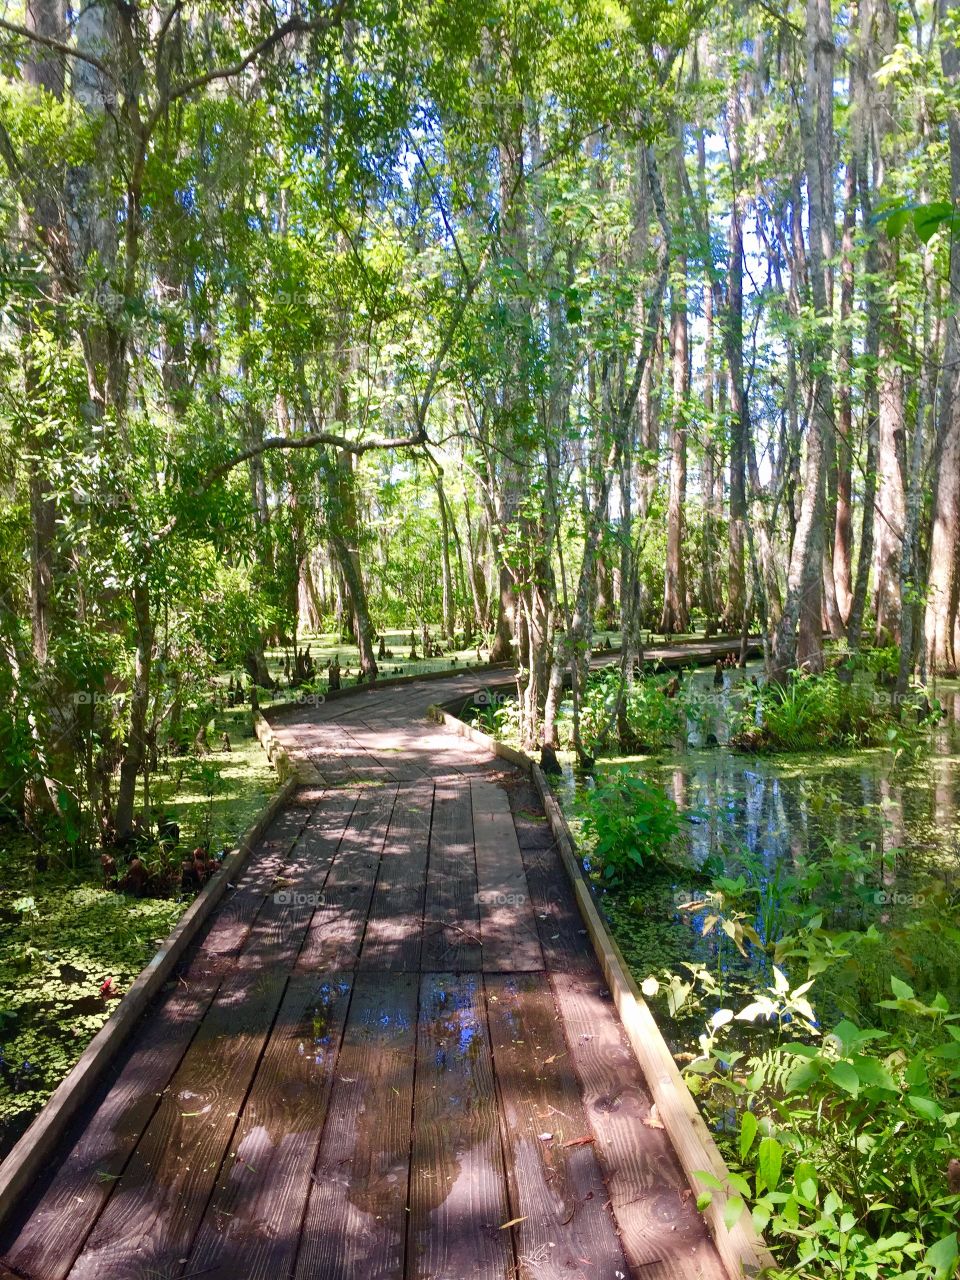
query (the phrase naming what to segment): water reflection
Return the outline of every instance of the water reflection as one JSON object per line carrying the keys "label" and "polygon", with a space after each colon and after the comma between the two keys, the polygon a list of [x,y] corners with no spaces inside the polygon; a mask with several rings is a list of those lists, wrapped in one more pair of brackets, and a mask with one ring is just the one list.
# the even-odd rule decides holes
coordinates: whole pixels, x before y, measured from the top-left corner
{"label": "water reflection", "polygon": [[[577,775],[568,764],[561,784],[570,800],[580,789],[591,787],[603,773],[623,766],[660,783],[687,817],[684,839],[691,859],[698,866],[722,867],[728,876],[745,872],[756,882],[771,882],[800,871],[830,852],[846,851],[855,868],[858,854],[869,855],[869,883],[852,871],[851,898],[858,898],[866,889],[904,884],[936,867],[952,877],[960,870],[960,825],[956,815],[960,763],[960,687],[955,683],[941,685],[936,691],[946,713],[916,762],[897,761],[892,750],[877,749],[756,755],[725,748],[743,680],[762,678],[758,665],[745,671],[724,670],[722,689],[714,689],[713,671],[689,674],[695,710],[687,725],[687,743],[669,756],[600,760],[593,776]],[[848,913],[837,903],[835,923]]]}

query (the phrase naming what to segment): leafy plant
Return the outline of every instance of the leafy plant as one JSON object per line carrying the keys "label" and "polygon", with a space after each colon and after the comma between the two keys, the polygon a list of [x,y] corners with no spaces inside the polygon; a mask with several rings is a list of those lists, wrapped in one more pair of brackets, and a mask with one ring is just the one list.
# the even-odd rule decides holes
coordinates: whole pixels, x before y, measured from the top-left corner
{"label": "leafy plant", "polygon": [[650,861],[669,862],[678,856],[678,837],[680,830],[680,817],[676,804],[662,789],[621,769],[584,795],[579,808],[583,831],[591,848],[591,861],[595,863],[599,875],[606,882],[616,882],[636,875],[637,871]]}
{"label": "leafy plant", "polygon": [[[685,714],[682,699],[667,693],[668,680],[652,676],[637,678],[626,694],[624,707],[627,725],[636,750],[654,753],[673,745],[684,728]],[[588,750],[595,751],[605,746],[620,689],[620,673],[614,669],[606,669],[590,677],[580,712],[582,741]]]}

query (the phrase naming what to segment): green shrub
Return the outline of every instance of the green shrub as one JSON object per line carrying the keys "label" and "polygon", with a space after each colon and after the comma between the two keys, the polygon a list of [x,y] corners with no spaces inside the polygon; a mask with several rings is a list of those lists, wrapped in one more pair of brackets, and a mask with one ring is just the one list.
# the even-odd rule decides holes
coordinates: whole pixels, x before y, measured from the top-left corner
{"label": "green shrub", "polygon": [[[672,746],[685,728],[685,713],[682,699],[667,695],[666,688],[669,681],[649,676],[636,679],[627,694],[625,705],[626,722],[636,750],[653,753]],[[580,712],[581,738],[586,749],[594,753],[606,747],[605,739],[612,726],[614,742],[618,728],[611,723],[620,689],[620,672],[611,668],[590,676]]]}
{"label": "green shrub", "polygon": [[605,882],[617,882],[628,878],[649,862],[668,862],[677,855],[680,818],[676,804],[663,790],[621,769],[602,782],[579,801],[578,812],[598,874]]}
{"label": "green shrub", "polygon": [[[777,969],[772,993],[739,1011],[721,1010],[713,1015],[706,1050],[691,1066],[698,1093],[710,1093],[710,1111],[734,1106],[740,1116],[736,1131],[721,1133],[721,1142],[734,1169],[729,1181],[728,1221],[750,1208],[754,1222],[781,1255],[784,1275],[799,1280],[855,1280],[897,1276],[904,1280],[942,1280],[956,1274],[958,1262],[957,1225],[960,1201],[956,1155],[960,1133],[960,1020],[942,995],[925,1004],[906,983],[891,979],[892,998],[879,1003],[898,1015],[892,1031],[841,1021],[820,1044],[782,1042],[751,1059],[719,1049],[716,1042],[733,1022],[779,1017],[781,1028],[791,1024],[783,1015],[812,983],[791,993],[785,976]],[[706,1173],[699,1175],[706,1188],[701,1204],[721,1185]]]}
{"label": "green shrub", "polygon": [[845,671],[843,679],[836,669],[820,673],[793,671],[787,684],[747,682],[744,687],[744,697],[731,740],[732,745],[751,750],[786,751],[806,751],[838,746],[866,746],[889,745],[899,752],[910,747],[918,740],[917,722],[908,723],[898,714],[888,695],[880,695],[872,682]]}

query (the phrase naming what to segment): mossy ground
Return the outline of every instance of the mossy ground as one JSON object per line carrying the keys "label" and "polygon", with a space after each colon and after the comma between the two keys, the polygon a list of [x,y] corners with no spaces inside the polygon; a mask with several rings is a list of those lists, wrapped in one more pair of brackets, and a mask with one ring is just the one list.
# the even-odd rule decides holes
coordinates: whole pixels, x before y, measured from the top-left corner
{"label": "mossy ground", "polygon": [[[139,899],[103,888],[98,849],[40,850],[47,867],[38,871],[37,849],[27,837],[9,832],[1,836],[3,856],[0,860],[0,1156],[6,1152],[72,1066],[115,1007],[115,996],[101,994],[102,985],[110,978],[110,993],[123,994],[172,928],[195,895]],[[183,850],[209,839],[212,851],[233,847],[277,788],[276,775],[254,734],[249,709],[239,708],[219,714],[212,742],[217,745],[224,730],[230,735],[231,752],[215,751],[205,758],[171,758],[153,784],[151,799],[180,824]]]}

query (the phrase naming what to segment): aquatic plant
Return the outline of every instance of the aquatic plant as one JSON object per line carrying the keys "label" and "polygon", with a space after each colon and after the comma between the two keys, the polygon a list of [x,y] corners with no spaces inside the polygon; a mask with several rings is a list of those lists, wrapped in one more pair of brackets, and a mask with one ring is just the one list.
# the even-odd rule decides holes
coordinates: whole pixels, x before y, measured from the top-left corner
{"label": "aquatic plant", "polygon": [[681,820],[677,805],[661,788],[633,775],[626,770],[620,770],[605,779],[581,798],[577,811],[590,852],[591,862],[604,882],[618,882],[628,879],[650,862],[668,863],[680,859],[678,844]]}

